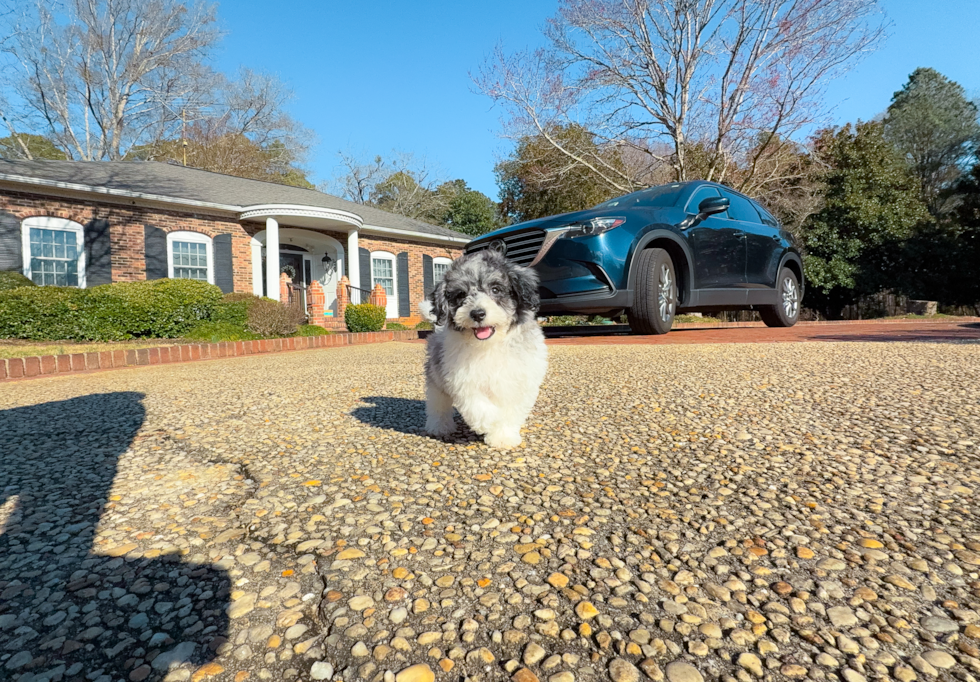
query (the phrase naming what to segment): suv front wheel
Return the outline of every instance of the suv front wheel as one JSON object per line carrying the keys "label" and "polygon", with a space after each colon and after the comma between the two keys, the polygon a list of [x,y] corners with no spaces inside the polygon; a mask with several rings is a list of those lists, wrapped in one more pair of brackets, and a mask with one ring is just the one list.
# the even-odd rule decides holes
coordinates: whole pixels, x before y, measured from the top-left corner
{"label": "suv front wheel", "polygon": [[773,306],[764,306],[759,309],[760,316],[768,327],[791,327],[798,321],[801,300],[799,283],[795,274],[790,268],[782,267],[777,284],[777,304]]}
{"label": "suv front wheel", "polygon": [[678,291],[674,267],[670,256],[665,250],[657,248],[643,250],[638,256],[634,306],[628,310],[627,315],[631,330],[637,334],[665,334],[671,330],[677,305]]}

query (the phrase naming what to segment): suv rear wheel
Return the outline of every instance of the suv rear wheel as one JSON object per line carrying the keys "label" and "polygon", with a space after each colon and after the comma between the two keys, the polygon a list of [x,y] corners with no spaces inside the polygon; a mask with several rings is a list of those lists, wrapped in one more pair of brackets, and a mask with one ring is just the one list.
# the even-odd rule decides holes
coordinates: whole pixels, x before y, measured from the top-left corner
{"label": "suv rear wheel", "polygon": [[642,251],[638,256],[637,275],[634,306],[628,310],[627,315],[631,330],[638,334],[664,334],[669,332],[673,323],[677,304],[678,292],[674,267],[669,255],[664,249],[653,248]]}
{"label": "suv rear wheel", "polygon": [[792,327],[798,320],[800,309],[800,291],[798,279],[791,269],[785,267],[781,269],[777,285],[777,291],[778,301],[777,305],[760,307],[759,311],[761,318],[768,327]]}

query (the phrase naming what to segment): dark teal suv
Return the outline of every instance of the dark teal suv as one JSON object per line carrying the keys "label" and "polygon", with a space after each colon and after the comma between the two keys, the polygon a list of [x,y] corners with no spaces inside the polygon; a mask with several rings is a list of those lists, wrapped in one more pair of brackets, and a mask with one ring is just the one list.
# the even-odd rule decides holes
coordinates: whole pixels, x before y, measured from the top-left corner
{"label": "dark teal suv", "polygon": [[467,253],[492,248],[516,263],[533,267],[540,276],[541,314],[626,314],[634,333],[659,334],[668,332],[677,313],[756,309],[768,326],[791,327],[798,319],[803,292],[802,259],[795,238],[762,206],[745,196],[717,183],[694,181],[652,187],[609,200],[592,209],[520,223],[482,236],[467,245]]}

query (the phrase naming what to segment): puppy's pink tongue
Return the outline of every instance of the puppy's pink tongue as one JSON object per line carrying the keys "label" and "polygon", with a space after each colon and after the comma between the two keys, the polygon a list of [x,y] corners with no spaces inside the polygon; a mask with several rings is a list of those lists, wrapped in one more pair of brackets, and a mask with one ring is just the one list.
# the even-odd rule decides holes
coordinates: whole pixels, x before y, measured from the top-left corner
{"label": "puppy's pink tongue", "polygon": [[481,340],[485,340],[490,338],[493,334],[495,330],[491,327],[487,326],[488,327],[479,327],[474,329],[474,333],[477,339]]}

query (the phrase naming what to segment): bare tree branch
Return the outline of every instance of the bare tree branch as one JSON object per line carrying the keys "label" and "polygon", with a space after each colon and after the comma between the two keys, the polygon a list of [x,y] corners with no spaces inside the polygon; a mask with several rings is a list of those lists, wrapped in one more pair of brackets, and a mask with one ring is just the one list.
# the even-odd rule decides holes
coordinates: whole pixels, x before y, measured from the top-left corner
{"label": "bare tree branch", "polygon": [[[643,179],[667,161],[676,180],[703,178],[733,183],[752,194],[781,176],[758,164],[770,145],[808,130],[825,115],[820,99],[827,82],[876,46],[884,36],[884,22],[873,0],[561,0],[557,15],[546,24],[547,49],[510,55],[498,49],[474,78],[478,88],[506,111],[505,137],[540,135],[574,163],[583,165],[623,192],[643,186]],[[626,145],[650,155],[647,168],[635,162],[626,167],[612,167],[564,146],[548,132],[573,125],[583,127],[601,141]]]}
{"label": "bare tree branch", "polygon": [[170,0],[37,0],[6,19],[11,37],[1,46],[5,59],[1,85],[15,93],[27,127],[47,136],[75,158],[86,160],[121,160],[135,147],[149,142],[149,130],[156,138],[175,131],[182,109],[203,110],[214,104],[214,73],[203,66],[219,37],[214,6]]}

